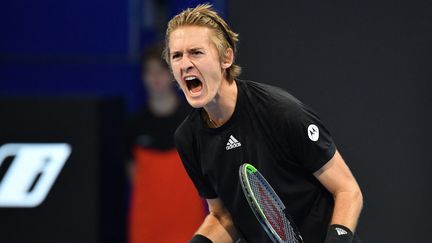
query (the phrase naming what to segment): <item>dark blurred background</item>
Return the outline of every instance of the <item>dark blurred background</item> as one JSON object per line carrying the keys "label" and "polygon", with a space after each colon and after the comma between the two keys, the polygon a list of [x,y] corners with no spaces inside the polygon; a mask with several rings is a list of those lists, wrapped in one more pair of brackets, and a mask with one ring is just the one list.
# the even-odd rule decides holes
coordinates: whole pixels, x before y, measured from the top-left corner
{"label": "dark blurred background", "polygon": [[431,204],[432,200],[430,172],[432,168],[431,132],[432,116],[432,64],[432,6],[430,2],[417,0],[411,1],[342,1],[254,1],[238,0],[229,2],[229,19],[234,29],[240,33],[240,50],[239,61],[243,68],[242,78],[266,82],[283,87],[316,110],[330,129],[339,148],[358,180],[364,194],[364,207],[358,230],[365,243],[388,243],[429,242],[428,231],[432,214]]}
{"label": "dark blurred background", "polygon": [[[210,1],[240,36],[238,63],[244,68],[241,78],[277,85],[284,88],[317,111],[332,132],[339,149],[349,164],[364,193],[365,203],[358,230],[364,242],[376,243],[389,242],[427,242],[432,208],[431,180],[428,175],[432,168],[431,129],[432,119],[431,72],[432,50],[432,6],[428,1],[341,1],[250,1],[244,0],[228,1]],[[18,0],[0,2],[0,101],[0,145],[15,142],[69,142],[80,153],[71,157],[61,174],[53,188],[53,193],[57,192],[61,206],[50,212],[49,201],[34,209],[0,208],[1,242],[50,242],[43,235],[52,231],[51,242],[124,242],[126,229],[125,216],[128,189],[122,178],[120,162],[123,153],[119,139],[122,135],[121,117],[136,110],[145,101],[146,93],[141,84],[139,58],[142,49],[150,43],[161,40],[167,19],[182,9],[206,1],[142,0],[117,1],[79,0],[71,2],[48,0],[37,1]],[[28,132],[26,128],[52,129],[58,125],[67,131],[65,135],[47,132]],[[39,226],[39,215],[47,215],[42,221],[46,227],[41,232],[29,229]],[[18,228],[29,215],[35,217],[24,227]],[[0,178],[4,174],[6,162],[0,161]],[[48,111],[30,113],[41,107],[50,107]],[[39,235],[32,241],[24,241],[31,234]],[[77,176],[81,184],[75,188],[74,184]],[[75,192],[74,198],[68,199],[71,190]],[[38,125],[32,119],[39,116]],[[58,218],[48,215],[54,211]],[[87,168],[86,173],[81,172],[80,168]],[[19,130],[26,134],[18,135]]]}

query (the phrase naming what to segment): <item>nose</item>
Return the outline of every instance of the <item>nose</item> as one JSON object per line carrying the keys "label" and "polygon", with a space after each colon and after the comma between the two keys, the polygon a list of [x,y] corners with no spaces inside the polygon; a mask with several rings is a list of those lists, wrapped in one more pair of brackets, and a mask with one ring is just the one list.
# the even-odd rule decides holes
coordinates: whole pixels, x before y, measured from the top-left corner
{"label": "nose", "polygon": [[182,71],[182,72],[186,73],[193,68],[194,65],[193,64],[190,59],[186,56],[183,56],[181,62],[180,67]]}

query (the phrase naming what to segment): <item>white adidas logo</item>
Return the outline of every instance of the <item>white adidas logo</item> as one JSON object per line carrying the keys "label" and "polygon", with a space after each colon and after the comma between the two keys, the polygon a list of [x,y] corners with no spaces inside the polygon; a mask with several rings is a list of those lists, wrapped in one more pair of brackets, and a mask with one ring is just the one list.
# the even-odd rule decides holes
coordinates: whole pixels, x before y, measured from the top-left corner
{"label": "white adidas logo", "polygon": [[228,150],[242,146],[241,145],[241,143],[235,138],[231,135],[227,143],[226,150]]}
{"label": "white adidas logo", "polygon": [[336,228],[336,230],[338,234],[339,235],[343,235],[347,234],[347,230],[346,232],[345,230],[340,228]]}

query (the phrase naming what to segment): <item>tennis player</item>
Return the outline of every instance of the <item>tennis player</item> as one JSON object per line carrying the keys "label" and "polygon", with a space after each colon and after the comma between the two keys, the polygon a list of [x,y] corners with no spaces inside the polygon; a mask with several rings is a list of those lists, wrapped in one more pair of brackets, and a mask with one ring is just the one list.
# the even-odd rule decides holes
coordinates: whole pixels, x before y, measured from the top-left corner
{"label": "tennis player", "polygon": [[178,128],[175,134],[175,143],[185,168],[201,196],[207,199],[210,212],[189,243],[208,242],[236,242],[239,238],[249,242],[271,242],[256,219],[243,194],[239,181],[238,172],[240,165],[246,162],[254,165],[268,180],[287,207],[289,213],[298,227],[306,243],[349,243],[358,241],[354,233],[362,206],[362,194],[356,181],[337,149],[328,131],[314,112],[294,97],[281,89],[260,83],[238,79],[241,69],[235,62],[238,35],[232,31],[225,21],[208,5],[199,5],[195,8],[188,9],[173,17],[168,24],[166,35],[165,59],[169,64],[177,82],[184,93],[188,102],[194,109]]}

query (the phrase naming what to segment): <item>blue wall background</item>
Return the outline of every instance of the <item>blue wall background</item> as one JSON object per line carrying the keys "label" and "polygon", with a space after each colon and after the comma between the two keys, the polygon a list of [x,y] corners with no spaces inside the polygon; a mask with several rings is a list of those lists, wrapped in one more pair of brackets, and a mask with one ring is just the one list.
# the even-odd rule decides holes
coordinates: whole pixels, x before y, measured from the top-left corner
{"label": "blue wall background", "polygon": [[[138,57],[143,47],[152,42],[160,40],[165,23],[156,12],[165,11],[168,18],[183,9],[205,1],[182,1],[168,0],[164,1],[136,0],[123,1],[101,0],[84,0],[68,1],[46,0],[37,1],[23,0],[5,1],[0,3],[0,28],[2,32],[0,40],[0,95],[17,96],[25,95],[38,96],[78,95],[85,96],[120,96],[124,97],[129,111],[135,111],[145,100],[145,93],[139,79],[140,70]],[[221,12],[225,12],[225,1],[209,1]]]}

